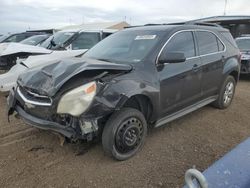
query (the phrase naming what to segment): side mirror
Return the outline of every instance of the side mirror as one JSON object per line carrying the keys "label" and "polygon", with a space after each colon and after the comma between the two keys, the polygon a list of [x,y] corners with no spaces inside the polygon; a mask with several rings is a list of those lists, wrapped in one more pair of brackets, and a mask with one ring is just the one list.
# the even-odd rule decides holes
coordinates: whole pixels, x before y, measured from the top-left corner
{"label": "side mirror", "polygon": [[52,47],[56,46],[56,44],[53,40],[53,38],[50,42],[51,46],[54,46]]}
{"label": "side mirror", "polygon": [[159,64],[170,63],[178,63],[185,62],[186,60],[185,54],[184,53],[176,52],[171,52],[167,53],[162,53],[159,58],[158,61]]}

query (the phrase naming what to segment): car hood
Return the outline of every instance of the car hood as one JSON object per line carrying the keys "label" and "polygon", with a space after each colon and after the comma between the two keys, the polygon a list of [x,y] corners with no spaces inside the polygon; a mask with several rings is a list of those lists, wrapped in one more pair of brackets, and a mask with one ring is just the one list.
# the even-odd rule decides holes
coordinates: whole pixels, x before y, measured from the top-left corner
{"label": "car hood", "polygon": [[51,97],[55,95],[65,82],[66,83],[70,79],[75,76],[86,71],[91,71],[95,70],[99,72],[110,72],[113,70],[120,72],[127,72],[133,69],[131,65],[123,64],[112,63],[96,60],[84,58],[70,58],[72,59],[67,59],[59,61],[55,63],[47,65],[42,68],[35,68],[28,71],[20,75],[17,82],[20,86],[33,91],[33,92]]}
{"label": "car hood", "polygon": [[22,53],[27,53],[44,54],[48,54],[52,52],[51,50],[46,49],[42,47],[29,45],[17,43],[12,42],[10,43],[1,43],[0,46],[0,56],[13,55],[11,54]]}

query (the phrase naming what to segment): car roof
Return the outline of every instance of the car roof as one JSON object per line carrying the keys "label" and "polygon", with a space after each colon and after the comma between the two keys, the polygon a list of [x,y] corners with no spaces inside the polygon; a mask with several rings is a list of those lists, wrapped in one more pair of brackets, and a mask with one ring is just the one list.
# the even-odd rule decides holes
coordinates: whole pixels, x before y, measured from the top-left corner
{"label": "car roof", "polygon": [[185,24],[164,24],[160,25],[156,24],[147,24],[149,25],[139,26],[135,26],[129,27],[126,29],[133,30],[144,30],[161,31],[172,31],[177,30],[175,31],[182,30],[194,30],[196,29],[213,31],[228,32],[229,30],[222,27],[216,26],[199,25]]}
{"label": "car roof", "polygon": [[105,32],[114,33],[118,31],[117,29],[69,29],[65,30],[57,31],[59,32],[72,32],[76,33],[85,32]]}

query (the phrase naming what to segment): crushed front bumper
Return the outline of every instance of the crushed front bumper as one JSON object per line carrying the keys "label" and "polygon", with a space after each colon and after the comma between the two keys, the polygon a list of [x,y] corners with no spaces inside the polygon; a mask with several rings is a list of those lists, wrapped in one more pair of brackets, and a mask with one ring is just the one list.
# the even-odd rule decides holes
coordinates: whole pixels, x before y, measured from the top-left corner
{"label": "crushed front bumper", "polygon": [[76,133],[75,134],[75,130],[71,127],[66,127],[55,122],[53,122],[41,119],[33,116],[24,111],[21,106],[18,105],[16,101],[15,94],[14,90],[11,90],[7,100],[8,112],[8,117],[16,111],[26,123],[30,125],[41,129],[54,131],[60,133],[65,136],[69,138],[74,138]]}
{"label": "crushed front bumper", "polygon": [[59,124],[55,122],[48,121],[37,118],[33,116],[32,116],[24,111],[19,105],[15,106],[15,110],[23,119],[26,123],[30,125],[41,129],[48,130],[49,130],[60,133],[65,136],[69,138],[73,138],[75,137],[75,133],[74,129],[70,127],[66,127]]}
{"label": "crushed front bumper", "polygon": [[[73,139],[77,139],[92,140],[95,135],[98,132],[83,132],[87,130],[87,129],[92,131],[92,126],[96,128],[95,131],[99,130],[95,127],[97,126],[94,121],[90,121],[82,122],[82,127],[78,126],[80,125],[74,127],[72,126],[67,125],[63,125],[57,122],[48,120],[34,115],[29,113],[25,107],[23,107],[27,104],[21,104],[20,99],[17,92],[16,92],[12,89],[8,97],[7,101],[8,113],[8,117],[14,113],[15,111],[24,121],[24,122],[30,125],[40,129],[53,131],[61,134],[68,138]],[[38,113],[43,114],[42,110]],[[89,127],[91,124],[91,127],[86,128],[87,124]],[[81,128],[85,126],[85,129]]]}

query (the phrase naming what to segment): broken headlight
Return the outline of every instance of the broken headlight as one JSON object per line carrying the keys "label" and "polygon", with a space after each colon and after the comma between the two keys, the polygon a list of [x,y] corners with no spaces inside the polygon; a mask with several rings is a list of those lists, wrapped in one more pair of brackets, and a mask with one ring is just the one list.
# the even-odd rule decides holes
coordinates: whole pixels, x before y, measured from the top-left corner
{"label": "broken headlight", "polygon": [[69,114],[76,117],[81,115],[90,105],[96,93],[96,82],[91,82],[84,85],[70,91],[63,95],[59,102],[57,109],[57,113],[62,114]]}

